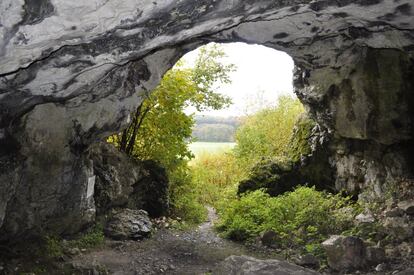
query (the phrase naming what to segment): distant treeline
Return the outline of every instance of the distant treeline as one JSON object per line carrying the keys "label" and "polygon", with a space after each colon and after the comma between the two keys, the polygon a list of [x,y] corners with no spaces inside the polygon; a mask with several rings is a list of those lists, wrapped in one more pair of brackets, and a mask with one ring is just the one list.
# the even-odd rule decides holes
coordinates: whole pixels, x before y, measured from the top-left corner
{"label": "distant treeline", "polygon": [[240,118],[236,117],[224,117],[202,116],[195,116],[196,123],[193,129],[193,136],[197,141],[210,142],[235,142],[235,135],[237,128],[240,124]]}

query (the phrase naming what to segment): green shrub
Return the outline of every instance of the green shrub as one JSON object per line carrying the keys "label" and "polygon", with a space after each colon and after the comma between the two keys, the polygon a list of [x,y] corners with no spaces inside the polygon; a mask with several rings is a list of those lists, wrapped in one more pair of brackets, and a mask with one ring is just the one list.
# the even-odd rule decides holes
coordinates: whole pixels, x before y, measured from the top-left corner
{"label": "green shrub", "polygon": [[178,217],[187,223],[191,225],[198,224],[206,220],[207,216],[207,211],[204,206],[200,203],[198,195],[197,187],[194,181],[193,181],[186,161],[183,161],[182,165],[176,167],[169,175],[170,179],[170,196],[171,212],[171,216]]}
{"label": "green shrub", "polygon": [[303,106],[298,99],[294,99],[287,96],[281,96],[278,100],[277,106],[265,109],[247,117],[240,127],[237,131],[236,136],[237,145],[235,149],[236,158],[248,167],[264,157],[272,158],[279,157],[284,157],[291,141],[294,127],[297,120],[304,111]]}
{"label": "green shrub", "polygon": [[217,229],[224,232],[224,236],[236,240],[242,241],[250,239],[260,234],[266,221],[270,219],[268,208],[268,204],[270,197],[262,191],[257,191],[246,194],[238,200],[231,201],[221,214],[221,219]]}
{"label": "green shrub", "polygon": [[69,246],[73,247],[77,247],[81,249],[85,249],[97,247],[103,245],[105,240],[104,232],[102,224],[96,224],[96,225],[88,230],[84,233],[78,236],[78,238],[69,241]]}
{"label": "green shrub", "polygon": [[295,163],[285,160],[265,158],[253,165],[248,173],[248,177],[239,183],[238,190],[239,195],[244,193],[262,189],[271,196],[277,196],[289,191],[291,191],[298,185],[305,182],[297,168]]}
{"label": "green shrub", "polygon": [[44,248],[41,252],[41,254],[43,254],[48,257],[55,258],[63,255],[64,251],[61,239],[59,237],[51,236],[46,236],[44,242]]}
{"label": "green shrub", "polygon": [[211,205],[218,209],[218,204],[221,199],[223,199],[227,189],[235,189],[238,182],[245,177],[245,172],[238,164],[232,152],[219,152],[217,153],[205,153],[201,155],[193,161],[190,168],[194,184],[196,189],[199,202],[204,205]]}
{"label": "green shrub", "polygon": [[64,241],[61,237],[55,236],[47,236],[43,239],[39,245],[39,250],[35,253],[40,255],[52,258],[56,258],[61,256],[65,253],[65,249],[68,248],[91,249],[102,245],[104,244],[105,238],[102,224],[97,224],[84,232],[76,236],[72,240]]}
{"label": "green shrub", "polygon": [[233,200],[222,213],[221,219],[218,229],[223,232],[224,236],[234,239],[244,241],[252,239],[265,231],[272,230],[276,232],[280,238],[280,247],[289,248],[295,247],[307,250],[319,250],[318,244],[331,234],[339,233],[346,229],[350,221],[347,217],[339,215],[335,211],[349,204],[349,200],[338,195],[333,195],[323,192],[318,192],[314,188],[304,187],[299,187],[296,190],[277,197],[271,197],[262,190],[247,193],[238,200]]}

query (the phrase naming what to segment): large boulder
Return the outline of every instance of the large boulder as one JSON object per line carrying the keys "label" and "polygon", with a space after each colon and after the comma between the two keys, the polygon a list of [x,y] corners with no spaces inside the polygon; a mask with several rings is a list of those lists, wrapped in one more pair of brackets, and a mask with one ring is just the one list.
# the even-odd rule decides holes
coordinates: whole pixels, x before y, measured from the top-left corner
{"label": "large boulder", "polygon": [[140,161],[129,158],[125,153],[119,151],[114,145],[102,142],[95,145],[90,149],[90,156],[93,161],[93,166],[96,177],[94,198],[98,215],[106,214],[110,209],[118,207],[128,207],[132,209],[144,209],[153,217],[161,216],[166,214],[169,208],[168,188],[169,184],[168,178],[165,169],[153,161]]}
{"label": "large boulder", "polygon": [[287,262],[274,259],[275,260],[260,260],[252,257],[246,256],[230,256],[221,263],[218,266],[213,272],[213,274],[220,275],[237,275],[241,274],[246,275],[316,275],[321,273],[295,265]]}
{"label": "large boulder", "polygon": [[327,255],[328,263],[329,267],[337,271],[351,271],[360,269],[365,268],[367,264],[366,249],[364,242],[360,238],[354,237],[349,237],[334,235],[327,240],[322,243],[322,245],[325,250]]}
{"label": "large boulder", "polygon": [[364,269],[383,263],[386,259],[384,248],[373,246],[367,246],[362,239],[352,236],[346,236],[334,235],[322,243],[322,245],[326,252],[329,267],[333,270],[338,271],[352,271]]}
{"label": "large boulder", "polygon": [[414,238],[414,221],[409,216],[405,215],[406,216],[398,217],[387,217],[382,221],[383,225],[387,231],[388,235],[394,239],[396,241],[413,240]]}
{"label": "large boulder", "polygon": [[150,235],[152,231],[152,224],[150,220],[147,212],[143,210],[130,210],[132,209],[125,209],[112,211],[110,220],[107,223],[104,229],[106,235],[111,238],[118,240],[124,240],[129,239],[138,240],[146,237]]}
{"label": "large boulder", "polygon": [[133,192],[133,186],[139,179],[143,177],[142,164],[139,162],[132,160],[125,154],[119,151],[116,147],[108,143],[102,142],[97,144],[96,144],[90,148],[90,157],[93,161],[94,174],[96,175],[94,196],[95,200],[95,204],[99,215],[108,212],[111,208],[125,206],[128,204],[130,196]]}
{"label": "large boulder", "polygon": [[133,185],[133,191],[130,197],[128,206],[138,209],[145,209],[151,217],[158,217],[167,215],[169,208],[169,181],[166,170],[158,163],[152,160],[142,161],[143,176]]}

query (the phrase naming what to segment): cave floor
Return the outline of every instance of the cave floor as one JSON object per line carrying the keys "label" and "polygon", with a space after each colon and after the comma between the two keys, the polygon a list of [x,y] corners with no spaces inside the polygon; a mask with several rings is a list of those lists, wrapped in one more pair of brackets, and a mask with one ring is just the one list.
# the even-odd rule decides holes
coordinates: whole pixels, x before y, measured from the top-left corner
{"label": "cave floor", "polygon": [[[116,241],[107,239],[103,245],[94,249],[80,251],[77,255],[70,257],[63,257],[54,262],[42,262],[33,258],[17,259],[15,263],[11,263],[12,268],[7,271],[3,269],[4,261],[0,260],[0,275],[7,274],[28,274],[32,275],[45,274],[113,274],[121,275],[158,274],[189,274],[193,275],[200,274],[210,274],[221,261],[232,255],[246,255],[261,259],[275,259],[284,260],[283,255],[260,245],[253,245],[248,246],[221,238],[213,229],[214,221],[218,219],[213,208],[208,208],[209,214],[206,222],[197,227],[186,230],[179,230],[162,228],[157,230],[150,238],[138,241]],[[413,267],[411,263],[397,261],[391,270],[404,270],[409,267]],[[370,272],[358,272],[354,274],[392,274],[396,272]],[[321,274],[331,274],[328,270]],[[38,267],[43,265],[44,269]]]}
{"label": "cave floor", "polygon": [[209,274],[217,264],[229,256],[234,255],[247,255],[259,258],[273,258],[282,259],[273,252],[263,248],[247,247],[237,243],[220,238],[213,230],[213,222],[217,218],[213,209],[209,208],[209,215],[208,221],[197,227],[186,231],[181,231],[169,229],[159,229],[151,238],[140,241],[107,241],[104,247],[98,250],[86,252],[73,258],[72,264],[83,269],[99,269],[103,267],[108,270],[110,274],[205,274]]}

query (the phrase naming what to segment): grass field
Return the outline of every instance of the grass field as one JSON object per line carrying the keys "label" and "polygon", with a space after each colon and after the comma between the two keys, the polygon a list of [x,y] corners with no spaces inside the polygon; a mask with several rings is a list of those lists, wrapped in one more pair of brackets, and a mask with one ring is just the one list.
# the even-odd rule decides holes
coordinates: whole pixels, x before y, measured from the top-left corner
{"label": "grass field", "polygon": [[207,153],[213,153],[232,150],[231,149],[237,144],[235,143],[225,143],[205,142],[194,142],[189,145],[191,152],[195,155],[195,159],[196,158],[202,154]]}

